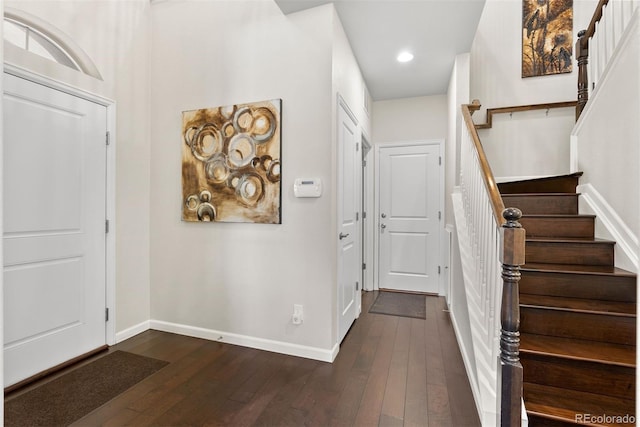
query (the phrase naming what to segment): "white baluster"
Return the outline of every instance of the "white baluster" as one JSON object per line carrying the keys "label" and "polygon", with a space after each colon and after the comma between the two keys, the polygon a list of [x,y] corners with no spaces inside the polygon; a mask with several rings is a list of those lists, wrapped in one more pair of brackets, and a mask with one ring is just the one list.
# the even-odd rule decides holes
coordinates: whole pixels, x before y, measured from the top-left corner
{"label": "white baluster", "polygon": [[612,18],[613,34],[613,50],[617,46],[619,41],[626,26],[624,23],[623,16],[624,11],[625,1],[619,2],[610,2],[609,7],[611,11]]}
{"label": "white baluster", "polygon": [[[615,47],[615,25],[613,13],[613,4],[617,2],[611,0],[604,9],[603,13],[604,27],[604,35],[603,35],[605,46],[606,56],[605,63],[605,67],[611,58],[613,54]],[[604,66],[603,69],[604,72]]]}

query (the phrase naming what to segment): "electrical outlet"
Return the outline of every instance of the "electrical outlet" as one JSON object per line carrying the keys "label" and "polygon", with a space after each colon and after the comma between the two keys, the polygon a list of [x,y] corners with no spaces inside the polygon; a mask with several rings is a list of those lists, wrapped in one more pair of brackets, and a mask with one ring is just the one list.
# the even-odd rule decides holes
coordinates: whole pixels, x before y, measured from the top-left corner
{"label": "electrical outlet", "polygon": [[302,324],[304,319],[303,310],[303,306],[299,304],[294,304],[293,312],[292,317],[292,323],[296,325],[298,325]]}

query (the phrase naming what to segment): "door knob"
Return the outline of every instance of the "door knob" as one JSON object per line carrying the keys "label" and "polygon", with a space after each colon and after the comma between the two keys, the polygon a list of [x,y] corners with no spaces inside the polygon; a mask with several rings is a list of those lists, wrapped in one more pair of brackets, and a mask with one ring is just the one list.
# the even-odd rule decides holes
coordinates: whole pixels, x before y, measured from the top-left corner
{"label": "door knob", "polygon": [[386,218],[386,214],[384,213],[382,213],[381,216],[382,218]]}
{"label": "door knob", "polygon": [[340,233],[339,235],[339,239],[341,240],[349,236],[349,233]]}
{"label": "door knob", "polygon": [[381,227],[383,229],[387,228],[386,227],[386,225],[385,224],[381,224],[380,228]]}

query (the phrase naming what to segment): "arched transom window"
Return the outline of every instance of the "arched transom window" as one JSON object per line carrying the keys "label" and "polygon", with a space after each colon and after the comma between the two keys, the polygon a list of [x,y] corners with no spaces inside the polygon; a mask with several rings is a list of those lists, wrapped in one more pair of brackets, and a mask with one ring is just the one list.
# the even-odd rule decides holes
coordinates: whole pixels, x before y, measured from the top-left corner
{"label": "arched transom window", "polygon": [[16,9],[5,7],[3,33],[4,41],[27,51],[101,80],[103,80],[98,70],[87,54],[67,35],[49,23],[37,17]]}
{"label": "arched transom window", "polygon": [[79,71],[82,71],[79,65],[64,50],[48,37],[35,29],[27,25],[5,16],[4,21],[4,40],[18,47],[43,57]]}

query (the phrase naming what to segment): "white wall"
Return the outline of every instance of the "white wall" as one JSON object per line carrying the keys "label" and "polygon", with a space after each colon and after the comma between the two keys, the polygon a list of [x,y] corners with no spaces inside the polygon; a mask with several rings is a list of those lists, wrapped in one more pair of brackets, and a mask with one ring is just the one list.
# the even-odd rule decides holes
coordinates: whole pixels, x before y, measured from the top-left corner
{"label": "white wall", "polygon": [[[338,177],[337,163],[338,143],[338,107],[337,96],[339,95],[358,121],[357,125],[363,137],[370,142],[371,128],[370,112],[365,109],[364,100],[364,93],[368,93],[365,82],[358,65],[339,17],[332,4],[332,92],[334,96],[332,108],[332,121],[333,161],[334,167],[332,176]],[[360,258],[369,265],[373,265],[373,244],[363,249],[364,257],[360,253]],[[373,242],[374,221],[367,221],[368,228],[364,230],[366,242]],[[362,276],[362,289],[370,289],[368,282],[373,283],[372,268],[364,272],[368,277]],[[336,214],[334,215],[332,227],[335,235],[339,233]],[[357,174],[358,184],[363,184],[362,172]],[[369,188],[373,187],[371,179],[363,188]],[[334,213],[338,210],[336,198],[334,204]],[[334,296],[334,300],[338,299],[336,287]],[[361,304],[361,299],[357,297],[357,304]],[[359,306],[355,312],[359,312],[363,307]],[[337,192],[337,182],[333,183]],[[363,242],[361,234],[358,239]],[[364,198],[367,202],[372,199]],[[336,311],[334,317],[338,316]],[[362,151],[357,154],[361,155]]]}
{"label": "white wall", "polygon": [[116,256],[117,272],[117,299],[116,327],[119,332],[147,320],[150,314],[149,291],[149,157],[148,72],[147,53],[149,45],[149,2],[145,0],[101,1],[50,0],[46,1],[6,1],[6,6],[25,11],[48,22],[65,33],[81,47],[95,63],[104,79],[101,83],[60,66],[37,58],[25,58],[19,54],[13,56],[37,71],[55,76],[59,80],[112,99],[117,103],[117,147],[116,222],[117,252]]}
{"label": "white wall", "polygon": [[498,114],[493,116],[493,127],[489,129],[479,129],[478,133],[494,175],[499,182],[521,178],[565,174],[569,172],[570,166],[570,134],[575,123],[575,108],[571,107],[562,109],[538,110],[508,114]]}
{"label": "white wall", "polygon": [[[573,73],[527,78],[521,78],[522,4],[521,0],[487,0],[485,5],[471,49],[471,95],[473,99],[479,99],[483,105],[483,109],[519,105],[525,105],[541,103],[569,101],[577,99],[577,66],[574,59]],[[595,9],[596,0],[574,0],[574,45],[577,32],[586,28]],[[478,123],[484,119],[483,112],[477,112],[475,118]]]}
{"label": "white wall", "polygon": [[447,101],[447,95],[428,96],[378,101],[373,101],[372,124],[372,140],[373,144],[433,139],[446,139],[448,130],[447,123],[448,118]]}
{"label": "white wall", "polygon": [[[333,182],[332,114],[332,5],[285,16],[271,1],[156,2],[152,5],[151,94],[151,246],[151,319],[220,333],[254,342],[264,340],[289,346],[304,346],[320,353],[330,351],[335,344],[335,305],[336,249],[332,225],[335,217],[333,185],[325,185],[323,197],[315,199],[299,199],[292,196],[295,177],[316,176],[328,184]],[[282,224],[185,223],[180,221],[181,201],[181,111],[264,100],[282,98]],[[304,323],[296,327],[290,322],[294,303],[304,305]]]}
{"label": "white wall", "polygon": [[[616,250],[623,246],[632,253],[627,254],[634,262],[627,264],[618,263],[622,258],[616,251],[616,264],[632,271],[637,269],[638,252],[638,238],[640,234],[640,199],[638,195],[640,188],[640,171],[638,167],[640,152],[640,11],[637,10],[623,43],[606,72],[601,76],[595,89],[573,132],[574,144],[573,151],[574,169],[584,171],[580,183],[586,194],[597,206],[591,206],[603,211],[598,216],[598,221],[607,221],[609,226],[618,230]],[[581,200],[580,211],[586,211],[585,200]],[[596,230],[600,237],[610,237],[600,233],[598,226]]]}
{"label": "white wall", "polygon": [[449,288],[446,296],[454,328],[474,397],[479,400],[479,390],[477,370],[464,280],[458,236],[453,209],[452,194],[459,180],[461,131],[462,126],[466,126],[461,112],[461,104],[469,104],[470,54],[459,54],[456,58],[451,74],[447,93],[448,111],[448,134],[445,159],[446,169],[446,194],[445,217],[447,229],[451,231],[451,236],[449,270]]}
{"label": "white wall", "polygon": [[447,94],[448,124],[448,132],[445,157],[446,173],[446,179],[445,192],[447,196],[445,208],[445,216],[446,224],[450,226],[454,225],[454,218],[452,204],[450,196],[459,180],[460,156],[461,127],[465,126],[461,111],[461,105],[470,103],[469,83],[470,79],[470,55],[467,53],[457,55],[451,74]]}
{"label": "white wall", "polygon": [[352,111],[358,122],[358,126],[368,138],[371,134],[371,121],[370,114],[365,111],[364,104],[364,92],[366,89],[366,85],[340,20],[334,8],[333,9],[333,57],[332,61],[333,93],[339,93]]}
{"label": "white wall", "polygon": [[[474,114],[474,122],[479,123],[485,122],[486,108],[493,108],[554,102],[575,101],[577,97],[577,64],[574,57],[573,72],[563,74],[525,78],[521,78],[522,4],[521,0],[487,0],[478,27],[471,49],[471,65],[470,84],[471,98],[480,100],[483,108]],[[569,135],[575,121],[575,112],[570,109],[552,110],[547,114],[545,110],[526,113],[514,113],[512,118],[508,115],[494,115],[493,129],[481,131],[480,136],[495,177],[527,177],[569,173]],[[573,44],[575,44],[577,31],[587,27],[597,3],[595,0],[574,0],[574,10]]]}

